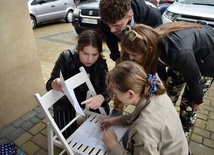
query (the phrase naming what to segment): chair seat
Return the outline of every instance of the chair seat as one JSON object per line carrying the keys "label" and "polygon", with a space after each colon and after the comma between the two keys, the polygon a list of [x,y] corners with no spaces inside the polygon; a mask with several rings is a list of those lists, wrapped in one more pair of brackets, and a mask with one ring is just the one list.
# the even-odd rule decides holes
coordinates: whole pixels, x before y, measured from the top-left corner
{"label": "chair seat", "polygon": [[[72,142],[68,145],[73,148],[71,149],[75,151],[73,152],[81,152],[81,154],[99,155],[103,155],[107,153],[107,150],[95,148],[95,147],[88,146],[77,142],[74,142],[70,141]],[[96,113],[91,112],[89,117],[82,125],[87,121],[95,123],[99,123],[100,120],[104,118],[104,116]],[[73,138],[75,135],[78,131],[78,128],[72,136]]]}
{"label": "chair seat", "polygon": [[[80,143],[74,142],[72,140],[78,131],[78,128],[67,140],[68,143],[70,147],[73,151],[75,155],[81,154],[86,155],[86,154],[95,155],[103,155],[107,154],[107,150],[104,150],[89,146],[85,145]],[[105,117],[106,116],[104,116],[100,114],[85,110],[86,117],[89,117],[82,123],[86,123],[84,122],[89,121],[95,123],[99,123],[99,121]],[[55,139],[54,144],[59,147],[63,149],[63,146],[60,141]]]}

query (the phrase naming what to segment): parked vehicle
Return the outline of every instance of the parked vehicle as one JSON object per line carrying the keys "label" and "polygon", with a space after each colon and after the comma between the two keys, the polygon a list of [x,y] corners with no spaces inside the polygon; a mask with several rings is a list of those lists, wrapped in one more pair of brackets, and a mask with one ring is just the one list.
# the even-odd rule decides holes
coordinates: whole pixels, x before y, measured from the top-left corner
{"label": "parked vehicle", "polygon": [[174,2],[174,0],[145,0],[153,4],[157,7],[161,7],[163,10],[165,7],[163,9],[161,6],[163,3],[163,6],[167,6]]}
{"label": "parked vehicle", "polygon": [[177,21],[181,21],[196,22],[204,24],[207,24],[213,27],[214,27],[214,0],[175,0],[175,2],[167,8],[167,10],[163,13],[162,17],[163,23],[165,23]]}
{"label": "parked vehicle", "polygon": [[175,1],[173,0],[160,0],[159,3],[158,7],[160,10],[161,14],[163,14],[166,9]]}
{"label": "parked vehicle", "polygon": [[30,15],[31,24],[33,29],[38,25],[43,23],[61,19],[65,19],[65,21],[71,23],[72,21],[73,11],[75,7],[75,4],[73,0],[28,0],[28,7]]}
{"label": "parked vehicle", "polygon": [[87,1],[80,2],[76,7],[74,10],[73,15],[72,25],[73,25],[75,30],[77,34],[80,34],[83,30],[88,29],[93,29],[99,31],[100,20],[99,13],[99,1],[101,0],[85,0]]}
{"label": "parked vehicle", "polygon": [[[76,0],[77,4],[76,8],[74,10],[73,14],[73,18],[72,25],[73,25],[75,30],[77,34],[79,34],[84,30],[88,29],[92,29],[98,31],[100,31],[100,23],[99,8],[99,4],[100,0],[86,0],[82,1]],[[151,3],[146,1],[147,5],[152,5],[150,6],[156,7],[155,5]]]}

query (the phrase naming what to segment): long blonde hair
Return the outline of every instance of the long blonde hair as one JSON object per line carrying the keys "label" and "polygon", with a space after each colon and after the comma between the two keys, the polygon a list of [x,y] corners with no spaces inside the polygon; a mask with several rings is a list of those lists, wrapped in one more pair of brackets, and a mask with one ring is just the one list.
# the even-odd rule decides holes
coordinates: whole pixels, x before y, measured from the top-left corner
{"label": "long blonde hair", "polygon": [[170,33],[176,31],[184,29],[193,28],[200,28],[201,26],[200,24],[187,22],[183,22],[179,21],[181,22],[175,22],[168,24],[164,24],[154,29],[152,27],[144,25],[145,24],[138,24],[131,26],[131,29],[137,32],[142,38],[137,37],[132,41],[130,40],[128,35],[124,35],[121,42],[121,47],[126,59],[127,59],[127,55],[126,50],[133,51],[131,52],[138,53],[142,53],[144,58],[144,60],[141,65],[145,68],[146,73],[150,73],[154,75],[157,71],[157,67],[158,59],[160,53],[158,45],[159,40],[166,36]]}

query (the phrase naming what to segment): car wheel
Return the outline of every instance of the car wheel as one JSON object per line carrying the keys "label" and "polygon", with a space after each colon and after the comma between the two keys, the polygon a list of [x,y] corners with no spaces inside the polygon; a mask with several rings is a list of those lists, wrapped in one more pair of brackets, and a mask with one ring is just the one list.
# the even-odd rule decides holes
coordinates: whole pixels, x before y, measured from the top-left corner
{"label": "car wheel", "polygon": [[31,14],[30,18],[32,29],[36,29],[35,28],[37,24],[36,25],[36,20]]}
{"label": "car wheel", "polygon": [[69,10],[66,15],[66,19],[65,17],[66,22],[71,23],[72,21],[73,15],[73,11],[71,10]]}

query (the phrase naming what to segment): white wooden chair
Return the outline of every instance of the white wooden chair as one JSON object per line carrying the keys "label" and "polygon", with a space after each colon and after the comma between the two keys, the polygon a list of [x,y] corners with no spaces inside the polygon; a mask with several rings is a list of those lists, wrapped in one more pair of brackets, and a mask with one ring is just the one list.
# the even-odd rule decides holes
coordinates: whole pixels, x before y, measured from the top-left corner
{"label": "white wooden chair", "polygon": [[[59,154],[64,154],[65,152],[70,155],[83,154],[83,155],[90,154],[94,155],[92,154],[102,155],[106,154],[106,151],[87,146],[85,146],[82,144],[78,144],[71,141],[71,139],[75,136],[76,130],[69,138],[65,139],[62,133],[64,131],[74,122],[81,116],[78,113],[76,116],[72,121],[67,124],[64,128],[60,130],[54,120],[52,112],[50,109],[52,108],[53,104],[55,104],[60,98],[64,96],[65,95],[61,92],[53,90],[48,91],[45,95],[41,96],[37,93],[34,95],[36,100],[43,110],[48,120],[47,131],[48,129],[48,154],[50,155],[54,155],[54,145],[55,145],[62,148],[63,149],[61,153]],[[79,73],[65,81],[65,85],[66,84],[68,88],[72,88],[73,89],[79,86],[84,83],[88,86],[89,90],[87,94],[87,98],[92,97],[90,96],[96,95],[96,93],[88,77],[88,76],[83,67],[80,68],[80,73]],[[84,112],[87,116],[87,119],[96,123],[98,123],[100,119],[107,115],[106,114],[106,113],[102,107],[100,108],[99,109],[101,114],[96,113],[92,112],[87,109],[84,110]]]}

